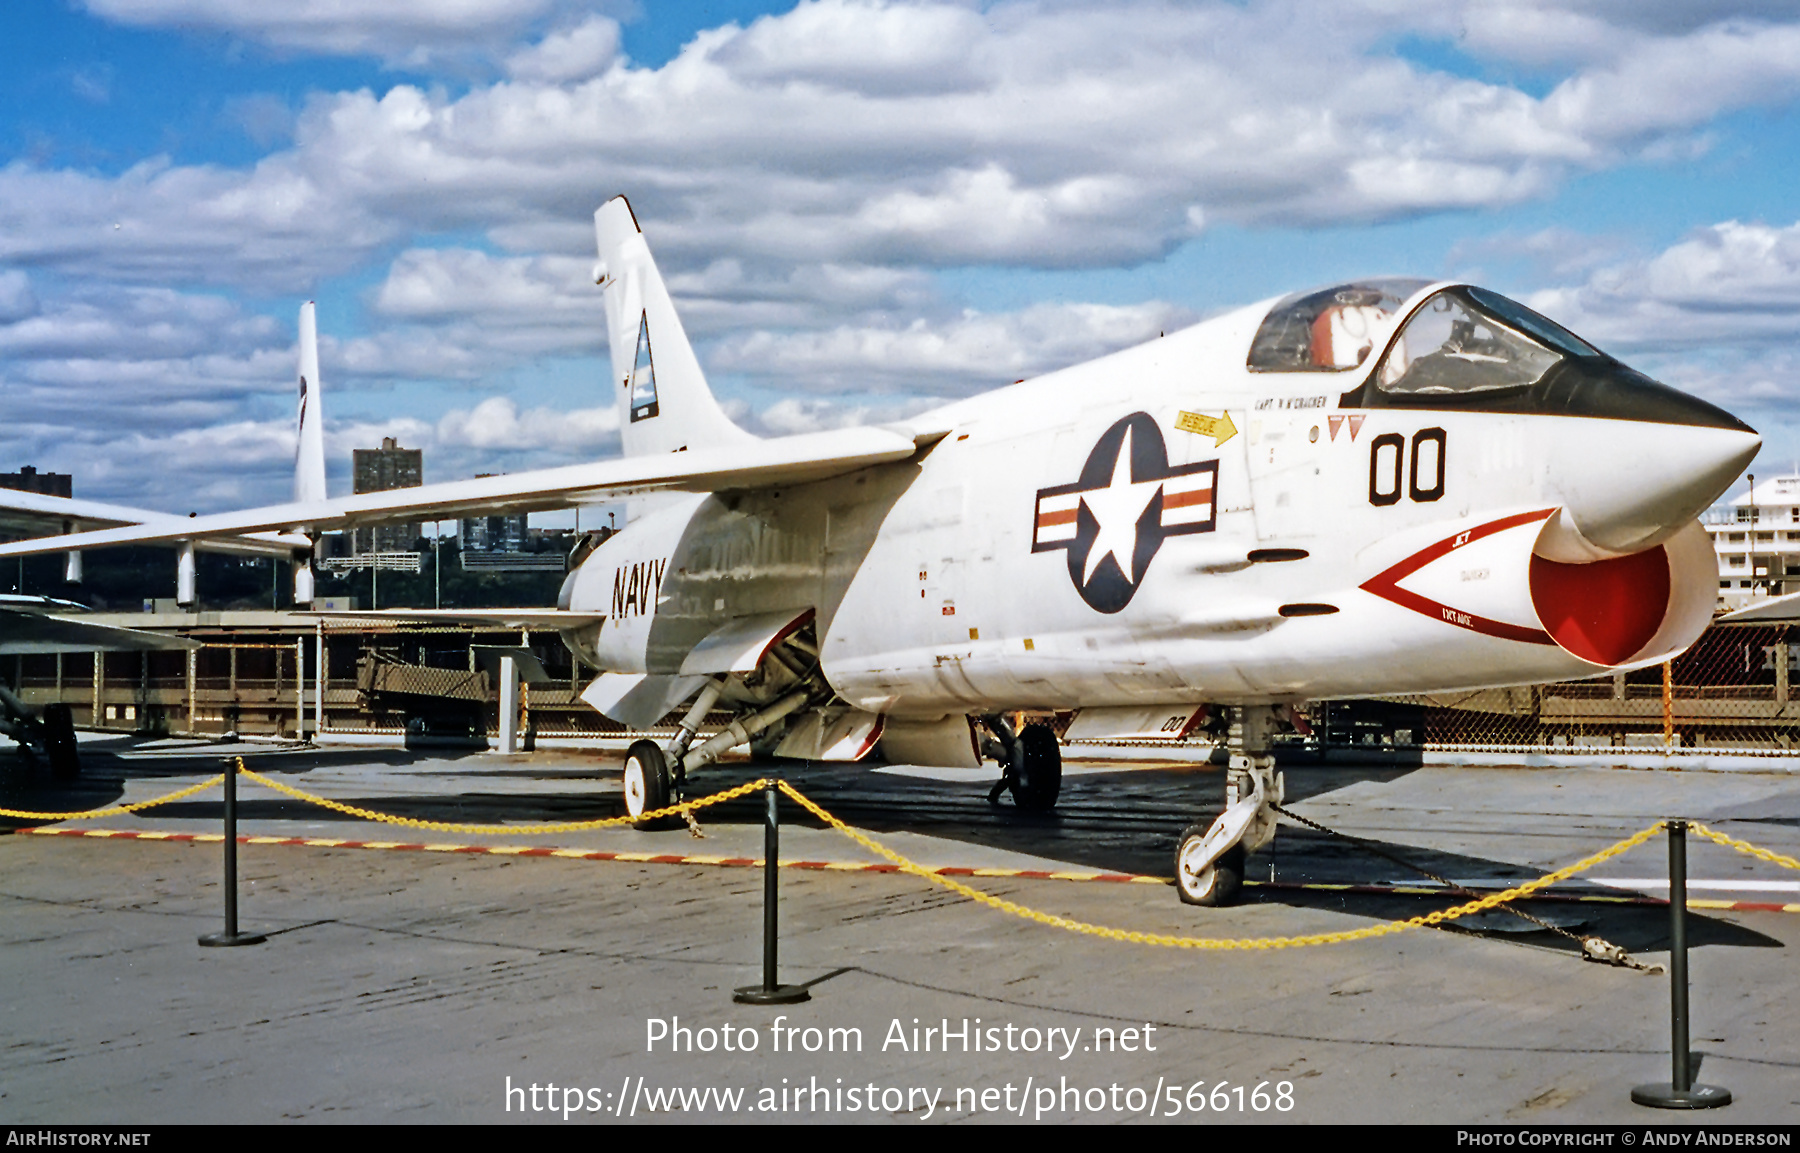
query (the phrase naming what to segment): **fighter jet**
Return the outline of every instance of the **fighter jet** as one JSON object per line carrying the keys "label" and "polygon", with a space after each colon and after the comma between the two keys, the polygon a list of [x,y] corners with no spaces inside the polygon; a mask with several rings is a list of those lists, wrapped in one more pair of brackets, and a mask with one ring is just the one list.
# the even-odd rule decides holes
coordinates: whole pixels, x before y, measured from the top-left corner
{"label": "fighter jet", "polygon": [[[175,514],[107,503],[0,488],[0,534],[15,536],[74,533],[105,528],[144,525],[179,526],[183,518]],[[300,307],[299,322],[294,500],[322,499],[326,494],[322,404],[320,399],[315,304],[309,300]],[[177,563],[177,604],[192,605],[197,601],[197,550],[249,557],[269,557],[294,561],[295,603],[308,604],[313,600],[312,542],[304,537],[272,533],[256,533],[239,536],[174,539],[179,547]],[[64,574],[65,584],[80,584],[83,579],[82,551],[68,550]]]}
{"label": "fighter jet", "polygon": [[[1755,456],[1760,437],[1728,412],[1645,377],[1521,304],[1471,284],[1392,278],[1343,283],[1255,304],[1136,347],[884,426],[758,440],[733,424],[715,401],[629,204],[618,197],[598,209],[596,282],[604,296],[623,458],[535,472],[199,517],[181,528],[119,528],[0,548],[0,556],[65,548],[535,510],[637,496],[646,510],[613,538],[578,545],[556,609],[530,615],[599,673],[582,698],[609,718],[640,726],[687,705],[673,739],[632,745],[623,771],[627,807],[636,815],[663,805],[724,753],[754,740],[782,755],[857,761],[878,746],[894,762],[967,767],[997,760],[1002,790],[1027,810],[1054,806],[1062,776],[1059,739],[1043,722],[1016,727],[1009,718],[1075,710],[1074,731],[1098,737],[1227,725],[1226,811],[1182,833],[1176,859],[1180,898],[1201,905],[1232,900],[1249,854],[1270,840],[1283,787],[1270,748],[1278,731],[1305,724],[1305,701],[1499,686],[1592,676],[1658,663],[1692,643],[1712,615],[1717,577],[1714,553],[1695,519]],[[723,731],[695,745],[701,719],[720,706],[737,714]]]}

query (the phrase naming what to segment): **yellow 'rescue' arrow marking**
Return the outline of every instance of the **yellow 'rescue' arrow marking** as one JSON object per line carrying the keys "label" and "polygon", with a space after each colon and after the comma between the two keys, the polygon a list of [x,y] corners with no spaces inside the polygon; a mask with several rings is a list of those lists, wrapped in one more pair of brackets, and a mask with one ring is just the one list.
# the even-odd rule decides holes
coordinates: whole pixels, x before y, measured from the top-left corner
{"label": "yellow 'rescue' arrow marking", "polygon": [[1181,410],[1175,424],[1176,429],[1214,438],[1216,447],[1233,437],[1238,431],[1227,412],[1216,418]]}

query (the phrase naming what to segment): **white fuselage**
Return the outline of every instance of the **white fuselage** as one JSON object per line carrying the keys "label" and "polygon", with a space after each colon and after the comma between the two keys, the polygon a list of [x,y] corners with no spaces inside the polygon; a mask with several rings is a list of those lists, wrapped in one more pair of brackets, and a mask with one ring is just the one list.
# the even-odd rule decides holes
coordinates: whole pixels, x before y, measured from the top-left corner
{"label": "white fuselage", "polygon": [[[1180,702],[1242,703],[1385,694],[1579,677],[1658,659],[1690,642],[1712,607],[1717,570],[1684,502],[1711,500],[1673,481],[1742,450],[1744,435],[1726,430],[1583,417],[1339,406],[1368,372],[1251,373],[1244,352],[1267,306],[1255,306],[1121,353],[954,404],[908,423],[944,436],[918,458],[791,489],[674,498],[595,551],[575,577],[571,606],[609,616],[581,645],[612,670],[672,674],[698,639],[732,616],[815,608],[825,678],[857,708],[900,715]],[[1676,585],[1648,623],[1591,626],[1599,639],[1587,642],[1546,620],[1545,600],[1587,585],[1549,585],[1543,562],[1590,560],[1663,547]],[[1603,549],[1588,538],[1630,541]],[[1601,581],[1592,596],[1617,594]]]}

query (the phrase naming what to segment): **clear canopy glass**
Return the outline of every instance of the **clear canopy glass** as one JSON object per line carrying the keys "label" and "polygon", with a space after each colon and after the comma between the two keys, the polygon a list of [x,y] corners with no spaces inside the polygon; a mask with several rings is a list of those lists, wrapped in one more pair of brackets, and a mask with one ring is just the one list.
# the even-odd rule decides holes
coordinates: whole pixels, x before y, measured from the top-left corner
{"label": "clear canopy glass", "polygon": [[1375,377],[1378,388],[1389,394],[1446,396],[1533,385],[1567,356],[1596,356],[1598,351],[1553,323],[1500,296],[1477,289],[1450,289],[1433,295],[1411,316],[1387,353]]}
{"label": "clear canopy glass", "polygon": [[1338,372],[1361,366],[1385,337],[1395,311],[1430,282],[1405,278],[1388,278],[1353,282],[1293,295],[1278,302],[1268,313],[1253,340],[1247,365],[1254,372]]}

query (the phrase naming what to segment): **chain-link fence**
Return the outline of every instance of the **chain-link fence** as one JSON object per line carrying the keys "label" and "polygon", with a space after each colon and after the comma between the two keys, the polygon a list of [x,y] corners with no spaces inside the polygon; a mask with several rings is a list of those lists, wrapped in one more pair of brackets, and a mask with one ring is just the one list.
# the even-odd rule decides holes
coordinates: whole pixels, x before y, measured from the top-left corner
{"label": "chain-link fence", "polygon": [[[617,736],[625,731],[579,700],[590,673],[576,668],[555,635],[405,628],[374,632],[333,629],[262,639],[206,637],[199,651],[25,656],[0,663],[0,676],[32,703],[67,702],[80,725],[136,732],[302,736],[325,731],[485,740],[498,720],[491,681],[474,658],[473,644],[525,646],[535,652],[551,679],[524,688],[522,728],[546,739]],[[1604,748],[1731,752],[1778,757],[1800,745],[1800,706],[1793,683],[1800,666],[1800,625],[1756,624],[1712,625],[1690,650],[1666,665],[1595,679],[1510,688],[1360,700],[1313,702],[1314,748],[1567,752]],[[1073,713],[1024,717],[1051,722],[1061,734]],[[723,713],[707,718],[709,730],[729,721]],[[1191,739],[1173,744],[1209,744],[1198,732]],[[673,717],[654,732],[673,733]]]}
{"label": "chain-link fence", "polygon": [[1503,750],[1571,752],[1598,747],[1730,752],[1780,756],[1800,744],[1800,705],[1790,688],[1800,655],[1800,627],[1783,624],[1715,624],[1685,653],[1664,665],[1597,679],[1457,693],[1426,694],[1361,701],[1325,702],[1315,708],[1321,739],[1327,747],[1378,746],[1476,751]]}

